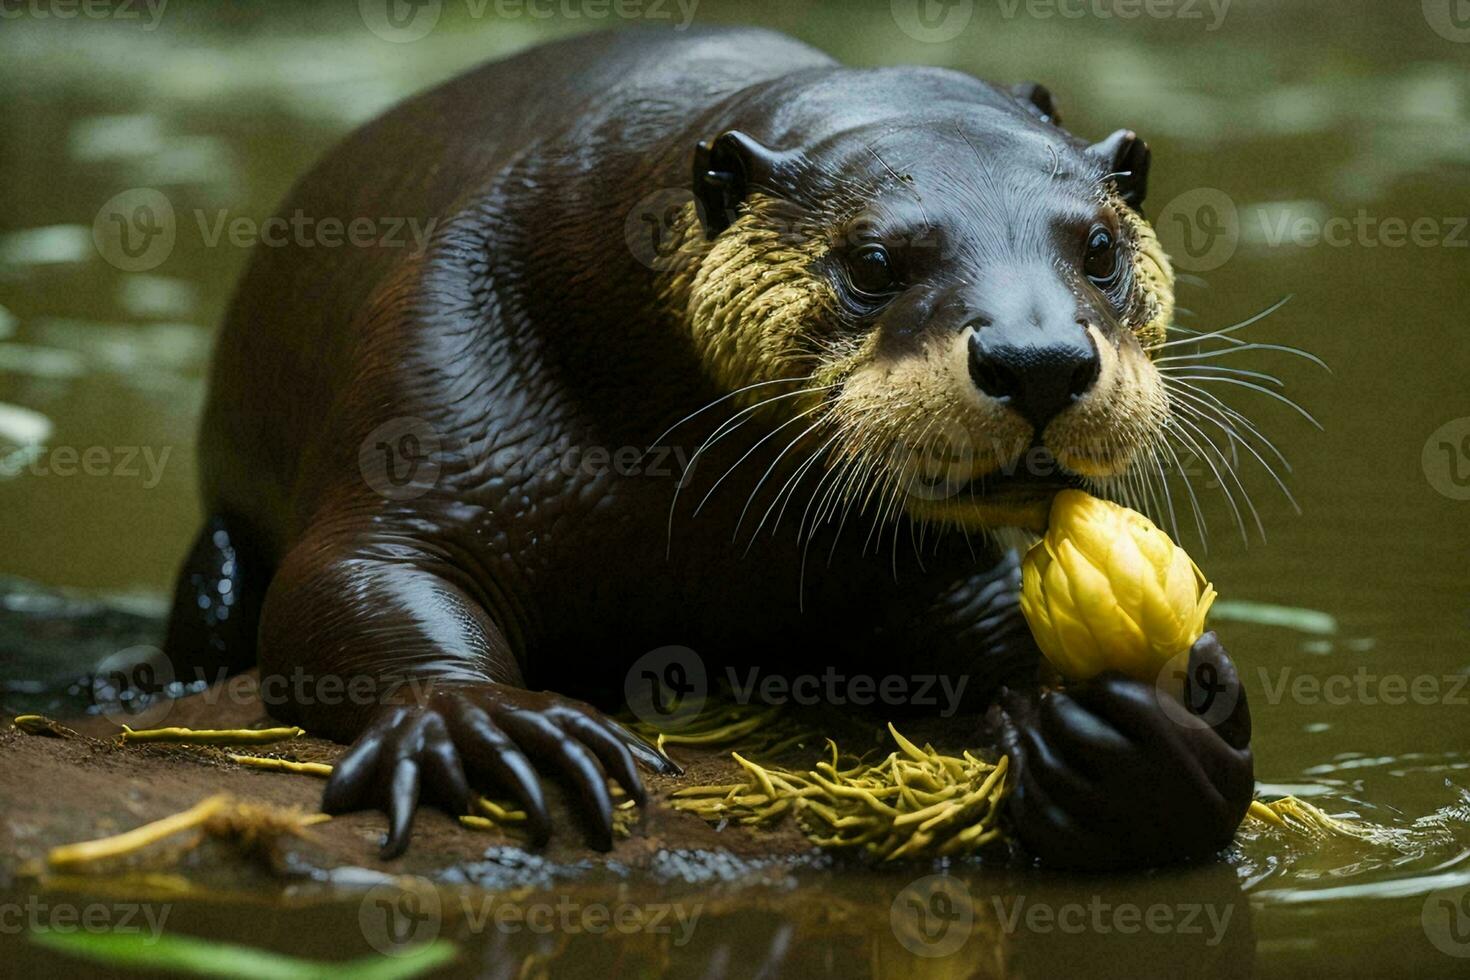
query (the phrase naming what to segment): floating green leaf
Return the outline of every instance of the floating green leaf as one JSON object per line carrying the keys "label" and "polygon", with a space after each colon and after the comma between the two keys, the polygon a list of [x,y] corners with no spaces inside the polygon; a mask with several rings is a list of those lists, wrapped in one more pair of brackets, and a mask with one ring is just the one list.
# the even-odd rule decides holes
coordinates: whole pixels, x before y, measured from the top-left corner
{"label": "floating green leaf", "polygon": [[54,951],[115,967],[152,971],[170,971],[204,976],[250,980],[265,976],[283,980],[341,980],[344,976],[360,980],[394,980],[417,976],[452,961],[458,953],[454,944],[446,940],[437,940],[393,957],[375,955],[343,962],[307,960],[272,951],[178,935],[149,936],[141,933],[67,933],[32,931],[30,941]]}

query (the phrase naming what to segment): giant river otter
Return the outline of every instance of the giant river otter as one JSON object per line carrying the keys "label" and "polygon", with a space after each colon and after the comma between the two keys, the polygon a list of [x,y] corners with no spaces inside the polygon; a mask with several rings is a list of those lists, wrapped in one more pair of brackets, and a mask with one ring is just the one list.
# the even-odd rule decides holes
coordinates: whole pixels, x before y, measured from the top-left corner
{"label": "giant river otter", "polygon": [[325,789],[325,810],[379,807],[390,815],[384,856],[402,853],[420,800],[463,813],[473,787],[518,799],[539,842],[552,832],[539,779],[561,779],[580,801],[591,846],[611,847],[610,778],[641,802],[639,767],[672,765],[586,702],[620,691],[629,666],[652,649],[681,644],[710,664],[963,678],[967,707],[994,709],[1018,775],[1007,809],[1022,842],[1045,863],[1090,867],[1150,864],[1212,853],[1228,843],[1253,794],[1248,715],[1231,662],[1210,633],[1191,652],[1236,709],[1215,725],[1176,725],[1149,685],[1113,676],[1043,694],[1036,650],[1017,612],[1018,563],[1004,544],[1042,525],[1050,497],[1063,486],[1115,491],[1160,439],[1172,408],[1151,358],[1172,318],[1172,271],[1142,213],[1149,149],[1126,129],[1091,145],[1067,133],[1040,85],[1000,88],[955,71],[919,67],[852,69],[784,36],[754,29],[681,33],[623,31],[550,44],[474,70],[403,104],[351,134],[296,186],[281,214],[433,224],[429,247],[257,247],[219,336],[200,441],[207,522],[181,572],[167,650],[180,673],[259,666],[264,679],[288,679],[274,714],[350,745]]}

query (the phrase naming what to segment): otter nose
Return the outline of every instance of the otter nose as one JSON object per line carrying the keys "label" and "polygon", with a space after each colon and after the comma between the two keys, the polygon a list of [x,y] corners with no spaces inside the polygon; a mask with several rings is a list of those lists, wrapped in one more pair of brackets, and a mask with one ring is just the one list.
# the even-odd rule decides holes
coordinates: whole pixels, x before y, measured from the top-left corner
{"label": "otter nose", "polygon": [[1019,343],[982,326],[972,333],[969,342],[969,367],[972,378],[979,389],[994,398],[1015,408],[1041,433],[1052,419],[1088,391],[1097,380],[1100,368],[1098,353],[1084,328],[1066,339],[1050,337],[1043,343]]}

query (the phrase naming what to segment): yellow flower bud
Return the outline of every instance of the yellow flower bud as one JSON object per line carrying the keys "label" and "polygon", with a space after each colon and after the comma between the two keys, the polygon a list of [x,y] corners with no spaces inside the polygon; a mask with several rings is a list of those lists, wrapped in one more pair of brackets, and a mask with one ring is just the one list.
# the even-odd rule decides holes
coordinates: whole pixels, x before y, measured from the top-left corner
{"label": "yellow flower bud", "polygon": [[1082,680],[1111,669],[1151,683],[1170,658],[1189,649],[1204,631],[1205,617],[1217,594],[1188,555],[1142,514],[1077,490],[1065,490],[1053,499],[1046,534],[1024,557],[1021,607],[1040,649],[1065,677]]}

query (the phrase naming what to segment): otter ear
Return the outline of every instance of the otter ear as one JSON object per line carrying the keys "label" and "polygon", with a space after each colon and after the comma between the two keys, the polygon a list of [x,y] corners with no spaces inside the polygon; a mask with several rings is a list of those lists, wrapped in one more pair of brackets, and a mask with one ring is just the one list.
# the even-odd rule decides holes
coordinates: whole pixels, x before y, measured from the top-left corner
{"label": "otter ear", "polygon": [[710,141],[701,141],[696,146],[693,162],[693,191],[699,216],[707,238],[712,239],[735,219],[738,207],[752,188],[756,187],[779,192],[787,183],[797,154],[770,149],[742,131],[729,130]]}
{"label": "otter ear", "polygon": [[1131,130],[1118,130],[1102,141],[1091,146],[1086,151],[1103,169],[1103,173],[1110,175],[1124,201],[1139,211],[1146,195],[1148,174],[1151,156],[1148,145]]}
{"label": "otter ear", "polygon": [[1045,86],[1034,82],[1025,82],[1013,86],[1011,92],[1031,113],[1044,122],[1060,126],[1061,120],[1052,95]]}

